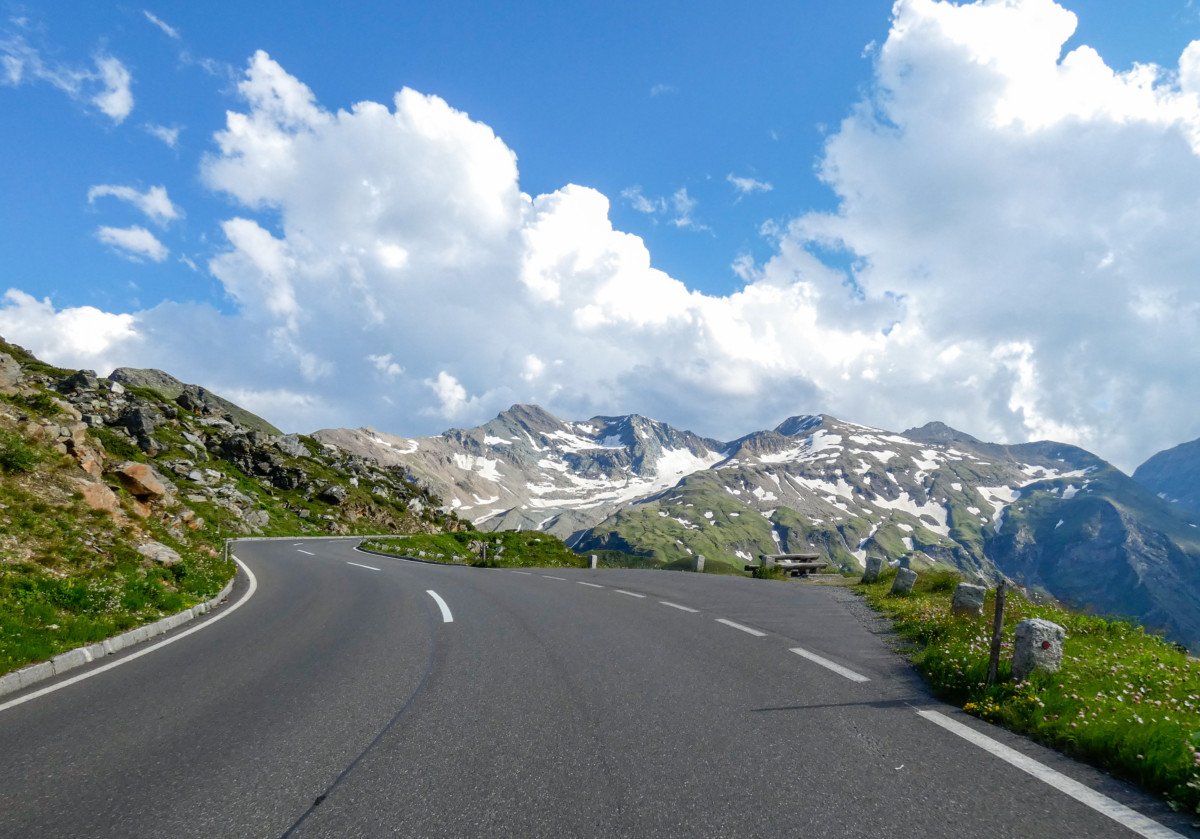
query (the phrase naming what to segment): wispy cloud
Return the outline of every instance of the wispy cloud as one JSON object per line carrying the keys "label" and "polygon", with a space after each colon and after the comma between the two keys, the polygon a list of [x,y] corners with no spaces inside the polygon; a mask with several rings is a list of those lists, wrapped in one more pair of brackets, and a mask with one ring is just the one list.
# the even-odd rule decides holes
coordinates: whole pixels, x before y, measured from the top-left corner
{"label": "wispy cloud", "polygon": [[640,186],[633,186],[622,190],[621,195],[628,200],[635,210],[650,215],[663,212],[668,208],[664,198],[649,199],[643,194]]}
{"label": "wispy cloud", "polygon": [[663,83],[657,83],[650,88],[649,95],[652,99],[663,95],[678,93],[678,90],[675,86]]}
{"label": "wispy cloud", "polygon": [[134,100],[131,90],[132,76],[120,60],[100,51],[93,58],[94,70],[83,69],[58,62],[43,61],[41,52],[18,35],[0,40],[0,65],[3,69],[0,82],[9,86],[17,86],[25,83],[46,82],[75,100],[93,105],[116,123],[121,123],[134,108]]}
{"label": "wispy cloud", "polygon": [[140,262],[144,258],[157,262],[162,262],[169,256],[169,249],[165,246],[149,231],[141,227],[117,228],[102,226],[97,231],[97,237],[101,242],[117,249],[120,254],[131,261]]}
{"label": "wispy cloud", "polygon": [[700,231],[709,231],[709,227],[696,221],[692,214],[699,202],[689,196],[685,187],[675,192],[670,199],[676,216],[670,220],[671,224],[679,228]]}
{"label": "wispy cloud", "polygon": [[160,140],[173,150],[176,146],[183,127],[177,126],[168,126],[152,123],[147,123],[142,126],[148,133]]}
{"label": "wispy cloud", "polygon": [[678,228],[705,231],[711,229],[697,222],[693,216],[693,212],[698,205],[698,201],[689,196],[686,187],[678,189],[670,198],[645,196],[640,186],[632,186],[621,191],[622,197],[629,201],[632,208],[654,218],[656,224],[659,216],[667,219],[670,224]]}
{"label": "wispy cloud", "polygon": [[771,183],[757,180],[753,178],[736,176],[732,174],[727,175],[726,180],[735,187],[738,193],[739,201],[741,197],[758,192],[768,192],[774,190]]}
{"label": "wispy cloud", "polygon": [[95,185],[88,190],[88,200],[90,204],[100,197],[110,196],[131,203],[157,224],[162,226],[181,217],[183,213],[169,199],[166,188],[162,186],[155,186],[142,193],[132,187],[116,185]]}
{"label": "wispy cloud", "polygon": [[154,25],[172,39],[179,40],[181,36],[178,30],[168,24],[146,9],[142,11],[148,21]]}

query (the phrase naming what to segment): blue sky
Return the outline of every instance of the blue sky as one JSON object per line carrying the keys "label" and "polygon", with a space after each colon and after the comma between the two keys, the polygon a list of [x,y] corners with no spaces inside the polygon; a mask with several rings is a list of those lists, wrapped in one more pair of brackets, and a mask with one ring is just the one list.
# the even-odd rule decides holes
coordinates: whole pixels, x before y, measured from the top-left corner
{"label": "blue sky", "polygon": [[[1188,45],[1200,35],[1200,11],[1187,2],[1010,0],[965,6],[929,1],[759,4],[737,9],[718,3],[495,4],[315,3],[1,4],[0,267],[9,296],[0,314],[2,334],[65,366],[154,365],[237,398],[292,431],[362,423],[414,436],[482,421],[514,401],[535,401],[566,417],[637,412],[726,438],[812,411],[896,429],[939,418],[989,440],[1067,439],[1131,468],[1154,451],[1200,435],[1192,376],[1178,358],[1196,343],[1186,188],[1200,179]],[[384,128],[355,104],[377,103],[397,121]],[[393,97],[404,87],[416,93],[402,108]],[[227,113],[253,126],[238,135]]]}

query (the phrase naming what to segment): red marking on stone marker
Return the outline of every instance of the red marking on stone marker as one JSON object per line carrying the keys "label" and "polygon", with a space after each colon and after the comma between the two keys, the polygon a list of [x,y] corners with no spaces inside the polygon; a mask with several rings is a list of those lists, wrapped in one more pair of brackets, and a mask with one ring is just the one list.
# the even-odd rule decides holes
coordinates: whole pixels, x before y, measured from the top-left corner
{"label": "red marking on stone marker", "polygon": [[1047,650],[1050,646],[1050,642],[1048,641],[1043,641],[1042,644],[1042,648]]}

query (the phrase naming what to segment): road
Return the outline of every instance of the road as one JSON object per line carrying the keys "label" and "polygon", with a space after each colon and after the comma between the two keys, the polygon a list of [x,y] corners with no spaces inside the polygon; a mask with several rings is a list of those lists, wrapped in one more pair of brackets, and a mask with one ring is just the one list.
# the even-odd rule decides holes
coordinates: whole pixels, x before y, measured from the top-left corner
{"label": "road", "polygon": [[[825,588],[740,578],[647,571],[470,569],[409,562],[356,552],[353,541],[240,542],[236,552],[257,579],[256,593],[232,612],[227,604],[206,617],[216,622],[159,650],[19,705],[0,699],[0,837],[573,837],[877,837],[1130,837],[1132,830],[937,723],[955,721],[1188,835],[1187,821],[1113,779],[933,701],[906,664]],[[1173,835],[1151,821],[1141,835]],[[242,574],[230,604],[245,594],[248,577]]]}

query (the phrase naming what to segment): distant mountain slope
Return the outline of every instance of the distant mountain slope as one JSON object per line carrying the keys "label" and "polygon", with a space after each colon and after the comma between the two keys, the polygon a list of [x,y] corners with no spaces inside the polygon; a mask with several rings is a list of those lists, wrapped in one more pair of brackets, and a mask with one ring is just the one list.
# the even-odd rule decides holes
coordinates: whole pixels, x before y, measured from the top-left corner
{"label": "distant mountain slope", "polygon": [[389,465],[403,466],[415,480],[446,500],[457,513],[483,530],[536,529],[566,538],[598,524],[622,506],[675,485],[684,476],[723,460],[724,445],[640,416],[596,417],[584,422],[566,422],[535,406],[515,405],[481,427],[466,430],[452,429],[439,437],[414,439],[400,438],[370,429],[324,429],[312,435],[318,440]]}
{"label": "distant mountain slope", "polygon": [[233,403],[196,385],[189,385],[160,370],[121,367],[114,370],[108,378],[127,386],[144,388],[155,391],[169,401],[173,402],[184,396],[197,411],[207,407],[229,413],[237,423],[250,429],[277,435],[283,434],[280,430],[265,420]]}
{"label": "distant mountain slope", "polygon": [[436,438],[405,439],[368,429],[319,431],[315,438],[405,469],[412,479],[449,501],[455,511],[485,529],[541,529],[565,537],[578,552],[613,549],[683,568],[702,553],[710,570],[737,570],[762,553],[816,551],[844,569],[856,569],[872,553],[916,568],[949,567],[990,582],[1007,576],[1079,605],[1143,620],[1190,644],[1200,646],[1200,548],[1194,527],[1164,502],[1101,459],[1077,447],[1051,442],[1005,445],[987,443],[937,422],[897,434],[824,416],[797,416],[729,443],[704,438],[640,416],[597,417],[585,422],[565,422],[539,408],[517,405],[476,429],[449,431]]}
{"label": "distant mountain slope", "polygon": [[1134,471],[1133,479],[1167,502],[1191,513],[1200,513],[1200,438],[1155,454]]}

